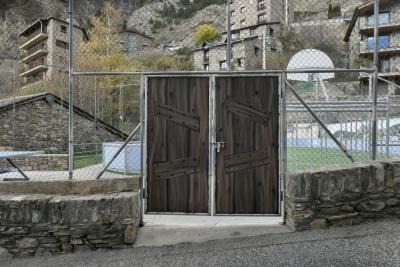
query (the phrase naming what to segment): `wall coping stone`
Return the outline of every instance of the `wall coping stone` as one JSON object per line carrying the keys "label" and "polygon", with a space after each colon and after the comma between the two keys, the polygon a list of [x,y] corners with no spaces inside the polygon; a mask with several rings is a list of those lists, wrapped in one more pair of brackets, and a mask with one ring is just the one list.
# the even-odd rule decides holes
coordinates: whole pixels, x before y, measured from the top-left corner
{"label": "wall coping stone", "polygon": [[90,180],[40,180],[22,181],[0,182],[0,194],[47,194],[70,195],[84,195],[95,194],[138,191],[139,187],[139,177],[131,177],[127,178],[100,179]]}

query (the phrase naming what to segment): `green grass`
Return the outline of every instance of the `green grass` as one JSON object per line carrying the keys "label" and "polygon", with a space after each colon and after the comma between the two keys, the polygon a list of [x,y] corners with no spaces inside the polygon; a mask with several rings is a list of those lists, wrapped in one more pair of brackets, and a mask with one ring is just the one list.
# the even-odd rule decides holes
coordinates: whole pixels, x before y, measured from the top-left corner
{"label": "green grass", "polygon": [[[336,165],[348,165],[352,163],[340,149],[334,149],[330,148],[322,150],[322,156],[321,153],[321,148],[288,148],[287,160],[288,162],[288,172],[317,168],[321,166]],[[363,152],[350,152],[351,156],[357,161],[363,161],[368,160],[367,153]]]}
{"label": "green grass", "polygon": [[88,154],[84,155],[75,156],[74,161],[74,167],[75,169],[79,169],[95,165],[103,163],[102,162],[102,155]]}

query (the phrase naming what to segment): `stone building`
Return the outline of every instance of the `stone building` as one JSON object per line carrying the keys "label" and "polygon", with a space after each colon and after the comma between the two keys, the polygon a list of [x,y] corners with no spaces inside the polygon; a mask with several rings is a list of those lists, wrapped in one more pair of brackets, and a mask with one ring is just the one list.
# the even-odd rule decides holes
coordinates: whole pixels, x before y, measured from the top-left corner
{"label": "stone building", "polygon": [[139,53],[148,51],[153,47],[154,39],[153,37],[149,36],[144,33],[140,32],[135,29],[124,29],[119,32],[120,44],[121,42],[123,52],[127,54],[130,57],[135,55]]}
{"label": "stone building", "polygon": [[[69,48],[68,37],[69,23],[63,20],[53,17],[43,19],[39,19],[29,26],[23,31],[20,34],[22,44],[19,48],[22,52],[22,59],[21,61],[24,65],[24,69],[20,76],[24,79],[23,86],[31,85],[31,84],[42,81],[44,79],[51,79],[60,72],[67,72],[68,62],[68,52]],[[78,26],[74,25],[74,48],[77,49],[80,43],[88,39],[85,29]]]}
{"label": "stone building", "polygon": [[[282,46],[279,40],[281,33],[282,24],[284,19],[285,1],[280,1],[274,0],[270,1],[260,0],[252,0],[248,1],[240,0],[231,0],[231,25],[232,47],[232,60],[231,65],[233,70],[244,70],[265,69],[266,63],[265,61],[267,52],[276,51],[280,51]],[[194,49],[194,66],[196,70],[223,70],[227,68],[226,49],[227,32],[223,32],[221,38],[223,41],[209,44],[205,43],[200,47]]]}
{"label": "stone building", "polygon": [[[400,85],[400,2],[396,1],[381,0],[379,19],[379,76],[396,84]],[[375,45],[374,38],[374,3],[370,2],[357,8],[353,16],[349,26],[344,40],[348,43],[348,48],[350,55],[351,63],[352,67],[373,67],[373,54]],[[400,95],[400,90],[394,86],[379,80],[378,95],[384,95],[388,94],[393,95]],[[361,75],[360,78],[363,94],[369,94],[368,85],[369,83],[367,75]]]}
{"label": "stone building", "polygon": [[[44,93],[40,94],[32,95],[8,99],[0,100],[0,147],[10,147],[16,150],[41,151],[48,153],[63,153],[67,152],[68,146],[68,102],[50,93]],[[80,144],[99,143],[113,141],[120,141],[128,136],[110,125],[96,118],[89,113],[75,106],[74,107],[74,125],[75,143]]]}
{"label": "stone building", "polygon": [[276,0],[231,0],[230,13],[231,11],[231,20],[232,30],[242,28],[249,26],[256,26],[260,24],[275,22],[280,22],[284,20],[285,14],[285,7],[288,1]]}

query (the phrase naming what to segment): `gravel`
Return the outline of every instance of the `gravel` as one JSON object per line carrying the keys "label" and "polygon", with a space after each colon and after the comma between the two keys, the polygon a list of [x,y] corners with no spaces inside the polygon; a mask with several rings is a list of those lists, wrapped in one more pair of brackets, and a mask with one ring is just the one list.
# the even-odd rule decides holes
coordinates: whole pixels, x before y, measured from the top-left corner
{"label": "gravel", "polygon": [[42,257],[9,260],[0,256],[1,266],[28,266],[32,267],[39,266],[144,266],[308,266],[400,266],[400,220],[390,220],[350,227],[338,228],[327,230],[309,231],[293,233],[269,234],[263,236],[221,240],[202,243],[191,243],[160,247],[144,248],[146,247],[109,251],[83,252],[58,256]]}

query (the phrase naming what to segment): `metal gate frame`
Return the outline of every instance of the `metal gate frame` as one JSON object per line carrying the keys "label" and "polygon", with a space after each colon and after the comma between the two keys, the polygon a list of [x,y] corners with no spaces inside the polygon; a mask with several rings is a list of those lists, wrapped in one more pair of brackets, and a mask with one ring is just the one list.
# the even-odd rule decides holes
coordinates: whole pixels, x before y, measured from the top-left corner
{"label": "metal gate frame", "polygon": [[[211,73],[205,73],[205,74],[189,72],[167,73],[142,74],[141,79],[141,104],[142,111],[141,116],[142,164],[142,181],[140,186],[141,192],[142,214],[182,214],[189,215],[192,213],[166,212],[147,212],[147,199],[148,195],[147,188],[148,179],[147,172],[147,153],[148,149],[147,142],[148,100],[148,78],[171,77],[207,77],[209,80],[209,110],[208,114],[209,118],[209,149],[208,166],[209,170],[208,189],[208,216],[238,216],[246,217],[250,216],[267,217],[280,217],[284,222],[284,191],[286,172],[286,160],[284,155],[286,155],[286,116],[285,112],[286,106],[286,94],[285,85],[282,73],[253,73],[249,72]],[[279,123],[278,142],[279,146],[278,153],[278,162],[279,166],[278,171],[278,214],[216,214],[216,198],[215,194],[216,180],[216,78],[226,78],[230,77],[277,77],[279,81],[278,85],[279,107]],[[203,213],[195,213],[198,215]]]}

